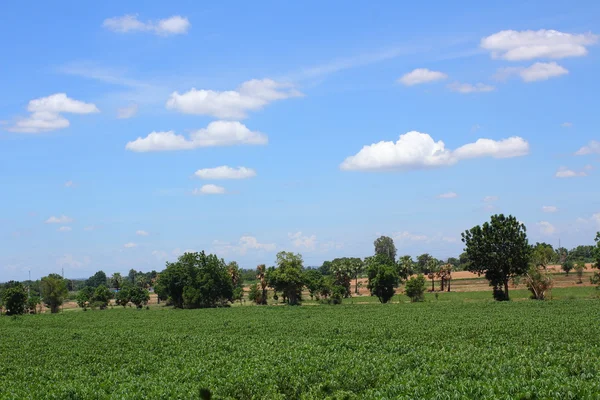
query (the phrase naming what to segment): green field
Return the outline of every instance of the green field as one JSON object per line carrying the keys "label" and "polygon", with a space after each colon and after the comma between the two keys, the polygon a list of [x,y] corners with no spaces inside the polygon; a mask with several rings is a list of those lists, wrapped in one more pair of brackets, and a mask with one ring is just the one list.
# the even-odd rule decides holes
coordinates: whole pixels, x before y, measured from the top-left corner
{"label": "green field", "polygon": [[492,399],[535,398],[539,399],[598,398],[600,391],[600,301],[587,299],[544,301],[499,302],[435,301],[418,304],[348,304],[339,306],[263,307],[236,307],[221,309],[177,310],[159,307],[148,310],[122,309],[0,318],[1,341],[0,398],[21,399],[198,398],[200,388],[210,388],[215,398],[315,398],[435,398],[444,399],[463,398]]}

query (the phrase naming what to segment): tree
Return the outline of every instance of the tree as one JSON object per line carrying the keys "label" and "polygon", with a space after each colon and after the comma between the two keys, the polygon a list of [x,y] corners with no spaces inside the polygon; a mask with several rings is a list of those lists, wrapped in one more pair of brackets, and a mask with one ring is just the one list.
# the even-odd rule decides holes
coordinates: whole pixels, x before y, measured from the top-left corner
{"label": "tree", "polygon": [[169,297],[176,308],[194,308],[215,307],[233,300],[233,286],[231,277],[227,270],[227,266],[223,260],[212,254],[208,255],[203,251],[199,253],[186,253],[179,257],[177,262],[167,264],[166,269],[162,271],[157,279],[157,285],[160,289],[161,295]]}
{"label": "tree", "polygon": [[427,271],[428,277],[431,281],[431,292],[434,292],[435,290],[434,282],[436,274],[438,273],[438,268],[439,264],[438,260],[432,257],[430,257],[427,262],[425,269]]}
{"label": "tree", "polygon": [[260,290],[257,283],[255,283],[250,286],[248,295],[248,299],[256,304],[263,304],[262,301],[261,291]]}
{"label": "tree", "polygon": [[347,258],[337,258],[332,261],[331,271],[334,278],[334,286],[341,286],[345,288],[344,297],[349,297],[351,293],[351,280],[354,275],[354,272],[351,259]]}
{"label": "tree", "polygon": [[9,281],[2,292],[2,302],[6,310],[6,315],[22,315],[25,311],[26,306],[28,298],[25,288],[21,283],[13,281]]}
{"label": "tree", "polygon": [[85,286],[89,286],[93,288],[96,288],[101,285],[107,285],[107,278],[106,274],[102,271],[98,271],[91,277],[86,281]]}
{"label": "tree", "polygon": [[425,274],[429,274],[429,272],[428,268],[430,265],[430,261],[433,257],[431,256],[427,253],[420,255],[417,258],[417,270],[421,273]]}
{"label": "tree", "polygon": [[374,241],[375,255],[379,255],[387,257],[389,262],[388,264],[394,264],[396,259],[396,248],[392,238],[385,236],[381,236]]}
{"label": "tree", "polygon": [[536,243],[536,245],[532,247],[531,254],[531,260],[533,264],[537,267],[546,268],[550,263],[556,259],[556,253],[551,245],[544,243]]}
{"label": "tree", "polygon": [[362,259],[358,258],[349,258],[349,265],[355,280],[355,294],[359,295],[359,285],[358,281],[359,275],[363,272],[364,268],[364,263]]}
{"label": "tree", "polygon": [[562,269],[566,274],[567,277],[569,273],[574,267],[574,264],[572,260],[567,259],[563,261],[561,267]]}
{"label": "tree", "polygon": [[127,305],[130,301],[130,291],[133,287],[128,281],[127,285],[122,288],[116,293],[115,297],[115,301],[117,305],[122,305],[120,306],[126,307]]}
{"label": "tree", "polygon": [[582,260],[578,260],[575,267],[576,274],[578,278],[578,284],[582,284],[583,283],[582,279],[585,268],[585,262]]}
{"label": "tree", "polygon": [[379,253],[372,257],[368,257],[366,261],[368,278],[368,288],[372,296],[376,295],[381,303],[386,303],[395,295],[395,288],[397,288],[400,282],[400,278],[395,267],[395,263],[386,253]]}
{"label": "tree", "polygon": [[269,271],[268,277],[269,285],[277,292],[282,292],[289,305],[297,305],[301,300],[301,291],[304,286],[303,261],[301,255],[282,251],[277,254],[276,259],[277,267]]}
{"label": "tree", "polygon": [[468,265],[469,267],[470,262],[466,253],[467,252],[463,252],[459,257],[459,266],[460,270],[468,270]]}
{"label": "tree", "polygon": [[446,264],[448,264],[452,265],[453,269],[455,269],[455,270],[459,267],[460,263],[459,259],[454,257],[449,257],[446,262]]}
{"label": "tree", "polygon": [[320,271],[315,269],[309,269],[304,272],[304,277],[305,285],[309,292],[311,299],[316,296],[318,296],[323,286],[324,282],[324,278]]}
{"label": "tree", "polygon": [[538,300],[545,300],[547,296],[551,290],[553,286],[553,280],[550,274],[542,267],[532,265],[526,273],[525,275],[525,279],[527,287],[532,293],[532,298]]}
{"label": "tree", "polygon": [[266,305],[267,303],[267,289],[268,283],[266,274],[267,270],[265,264],[257,265],[256,273],[256,277],[259,283],[261,291],[260,300],[257,304]]}
{"label": "tree", "polygon": [[136,283],[136,277],[137,273],[135,269],[130,269],[128,273],[128,279],[129,281],[132,285]]}
{"label": "tree", "polygon": [[569,257],[570,259],[569,254],[567,249],[563,247],[558,247],[560,248],[555,249],[556,254],[555,257],[559,264],[564,264]]}
{"label": "tree", "polygon": [[232,300],[234,301],[238,300],[238,301],[242,302],[243,294],[243,286],[242,271],[236,261],[231,261],[227,266],[227,271],[231,279],[233,288],[233,293]]}
{"label": "tree", "polygon": [[440,278],[441,284],[441,291],[443,292],[445,288],[446,288],[449,293],[450,291],[450,282],[452,278],[451,274],[452,274],[453,265],[448,263],[440,266],[436,274]]}
{"label": "tree", "polygon": [[123,278],[120,273],[116,272],[117,273],[114,273],[110,280],[111,284],[112,287],[118,291],[120,290],[123,285]]}
{"label": "tree", "polygon": [[36,314],[38,305],[40,305],[41,301],[40,297],[36,295],[29,295],[28,300],[27,298],[26,310],[29,314],[30,313]]}
{"label": "tree", "polygon": [[146,305],[150,299],[149,290],[136,286],[129,289],[129,298],[132,303],[139,309]]}
{"label": "tree", "polygon": [[426,281],[424,275],[420,274],[418,276],[410,278],[406,283],[405,288],[405,292],[407,296],[411,299],[411,302],[419,302],[424,301],[424,297],[425,287]]}
{"label": "tree", "polygon": [[330,261],[324,261],[321,267],[319,267],[319,271],[320,271],[322,275],[326,276],[331,274],[331,270],[332,262]]}
{"label": "tree", "polygon": [[414,270],[414,263],[412,257],[409,255],[405,255],[401,257],[400,258],[398,262],[398,272],[401,277],[406,278],[413,274]]}
{"label": "tree", "polygon": [[599,270],[599,271],[594,272],[594,274],[590,279],[590,283],[598,285],[599,290],[600,288],[600,232],[597,232],[595,239],[596,245],[594,248],[592,252],[594,264],[593,267]]}
{"label": "tree", "polygon": [[93,288],[89,286],[84,286],[77,294],[76,300],[79,307],[84,308],[84,310],[88,308],[86,307],[91,303],[94,293],[94,288]]}
{"label": "tree", "polygon": [[509,300],[509,292],[508,285],[511,278],[522,275],[528,270],[531,249],[528,243],[525,226],[512,216],[506,217],[502,214],[492,216],[490,222],[486,222],[481,226],[476,226],[462,234],[462,240],[465,244],[467,256],[470,262],[467,270],[479,274],[485,274],[486,278],[494,289],[493,293],[496,300]]}
{"label": "tree", "polygon": [[104,285],[99,285],[94,291],[92,298],[92,307],[98,307],[101,309],[105,309],[108,305],[110,301],[113,297],[113,293]]}
{"label": "tree", "polygon": [[60,307],[63,303],[65,298],[68,294],[67,282],[58,274],[51,274],[41,279],[41,297],[46,306],[50,308],[51,313],[58,313]]}

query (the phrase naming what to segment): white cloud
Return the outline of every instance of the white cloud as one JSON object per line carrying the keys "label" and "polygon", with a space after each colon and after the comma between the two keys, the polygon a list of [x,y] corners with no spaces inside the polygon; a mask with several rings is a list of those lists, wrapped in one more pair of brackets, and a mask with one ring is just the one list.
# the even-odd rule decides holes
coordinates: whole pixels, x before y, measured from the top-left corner
{"label": "white cloud", "polygon": [[412,131],[400,136],[397,142],[383,141],[365,146],[354,156],[347,157],[339,167],[343,170],[406,170],[439,167],[452,165],[463,159],[486,157],[503,158],[522,156],[528,154],[529,146],[525,140],[519,137],[512,137],[498,141],[487,139],[480,139],[473,143],[464,145],[453,151],[445,148],[443,141],[435,142],[429,134]]}
{"label": "white cloud", "polygon": [[138,105],[136,104],[132,104],[132,105],[125,107],[119,108],[117,111],[117,118],[120,119],[126,119],[131,118],[137,114],[138,109]]}
{"label": "white cloud", "polygon": [[182,34],[186,34],[191,25],[187,18],[179,16],[174,16],[156,21],[151,21],[143,22],[138,19],[137,15],[123,15],[125,16],[105,19],[103,23],[103,27],[111,31],[119,33],[138,32],[151,32],[163,36]]}
{"label": "white cloud", "polygon": [[298,248],[304,248],[307,250],[314,250],[316,247],[317,239],[316,235],[309,235],[311,236],[303,235],[301,231],[294,233],[288,233],[288,237],[292,242],[293,245]]}
{"label": "white cloud", "polygon": [[200,90],[193,88],[189,91],[182,94],[173,92],[167,102],[166,107],[187,114],[207,115],[224,119],[241,119],[246,117],[248,111],[258,111],[268,104],[275,101],[303,95],[290,84],[281,83],[268,79],[259,80],[255,79],[243,83],[235,90],[226,91]]}
{"label": "white cloud", "polygon": [[213,241],[213,245],[217,253],[225,255],[226,254],[231,254],[244,255],[250,250],[270,252],[274,251],[276,249],[276,245],[273,243],[260,243],[257,238],[253,236],[246,235],[239,238],[238,244],[231,244],[227,242],[218,241],[218,240]]}
{"label": "white cloud", "polygon": [[458,197],[457,193],[453,192],[446,192],[448,193],[444,193],[437,196],[438,198],[447,199],[454,198]]}
{"label": "white cloud", "polygon": [[150,234],[146,231],[142,230],[137,230],[136,233],[136,235],[141,236],[147,236]]}
{"label": "white cloud", "polygon": [[594,168],[594,166],[590,164],[588,164],[584,166],[583,169],[586,170],[593,170]]}
{"label": "white cloud", "polygon": [[565,122],[561,124],[561,127],[566,128],[571,128],[573,125],[573,123],[569,122]]}
{"label": "white cloud", "polygon": [[62,113],[85,114],[96,113],[100,111],[94,104],[83,102],[69,98],[65,93],[58,93],[49,96],[31,100],[28,104],[27,110],[31,113],[27,118],[21,118],[16,120],[15,125],[8,128],[8,131],[26,133],[37,133],[65,128],[70,125],[69,121],[60,114]]}
{"label": "white cloud", "polygon": [[554,30],[547,30],[544,29],[536,31],[529,30],[523,31],[506,30],[498,32],[482,39],[480,45],[483,48],[490,51],[493,58],[499,58],[512,61],[525,60],[540,58],[560,59],[561,58],[583,56],[587,54],[587,46],[594,44],[598,41],[598,36],[591,33],[581,34],[573,34],[565,33]]}
{"label": "white cloud", "polygon": [[558,208],[555,206],[542,206],[542,211],[546,213],[553,213],[558,211]]}
{"label": "white cloud", "polygon": [[66,254],[56,259],[56,264],[60,267],[80,268],[90,264],[91,260],[89,256],[84,256],[81,260],[77,260],[72,254]]}
{"label": "white cloud", "polygon": [[268,143],[268,137],[262,133],[257,131],[251,131],[244,125],[239,122],[229,121],[213,121],[205,128],[192,132],[189,139],[186,138],[182,135],[177,135],[173,131],[161,132],[153,132],[144,138],[138,137],[137,139],[126,144],[126,149],[131,151],[140,152],[186,150],[202,147],[222,146],[245,145],[264,145]]}
{"label": "white cloud", "polygon": [[557,172],[555,173],[555,177],[560,178],[565,178],[580,177],[587,176],[587,173],[583,171],[575,171],[563,166],[559,168]]}
{"label": "white cloud", "polygon": [[575,154],[576,155],[600,154],[600,143],[599,141],[591,140],[587,145],[580,148]]}
{"label": "white cloud", "polygon": [[554,77],[558,77],[570,73],[567,69],[554,62],[546,63],[538,62],[528,67],[508,67],[500,69],[494,77],[498,80],[504,80],[513,75],[519,75],[524,82],[532,82],[536,81],[547,80]]}
{"label": "white cloud", "polygon": [[137,244],[132,242],[129,242],[125,244],[122,246],[125,248],[133,248],[137,246]]}
{"label": "white cloud", "polygon": [[58,217],[54,216],[52,216],[45,221],[45,223],[49,223],[66,224],[70,223],[74,220],[68,216],[62,215]]}
{"label": "white cloud", "polygon": [[483,199],[483,201],[487,203],[494,202],[498,200],[498,197],[496,196],[485,196]]}
{"label": "white cloud", "polygon": [[550,235],[556,232],[556,228],[550,223],[546,221],[542,221],[537,224],[540,230],[543,234]]}
{"label": "white cloud", "polygon": [[211,184],[205,184],[207,185],[203,185],[200,189],[194,189],[192,193],[195,195],[207,194],[210,195],[219,194],[223,194],[226,192],[225,188],[217,185]]}
{"label": "white cloud", "polygon": [[168,257],[167,253],[164,251],[153,250],[151,254],[157,258],[159,260],[166,260]]}
{"label": "white cloud", "polygon": [[600,227],[600,213],[596,213],[594,214],[593,214],[591,219],[596,222],[599,227]]}
{"label": "white cloud", "polygon": [[392,234],[392,239],[395,241],[423,241],[428,240],[428,237],[425,235],[414,234],[407,231],[402,231],[404,232],[397,232]]}
{"label": "white cloud", "polygon": [[398,79],[398,83],[405,84],[403,85],[409,86],[442,80],[447,78],[447,74],[437,71],[432,71],[428,69],[424,68],[418,68],[404,75]]}
{"label": "white cloud", "polygon": [[59,228],[58,227],[57,231],[62,232],[69,232],[73,229],[71,227],[67,226],[63,226]]}
{"label": "white cloud", "polygon": [[496,89],[494,86],[488,85],[481,83],[474,84],[454,82],[446,86],[451,90],[459,93],[466,94],[480,92],[490,92]]}
{"label": "white cloud", "polygon": [[227,166],[220,166],[213,168],[208,168],[197,170],[195,173],[196,176],[202,179],[211,179],[215,180],[222,179],[244,179],[251,178],[256,176],[255,170],[249,168],[243,167],[234,168]]}
{"label": "white cloud", "polygon": [[67,187],[72,187],[74,186],[74,182],[70,180],[66,182],[65,182],[64,186]]}

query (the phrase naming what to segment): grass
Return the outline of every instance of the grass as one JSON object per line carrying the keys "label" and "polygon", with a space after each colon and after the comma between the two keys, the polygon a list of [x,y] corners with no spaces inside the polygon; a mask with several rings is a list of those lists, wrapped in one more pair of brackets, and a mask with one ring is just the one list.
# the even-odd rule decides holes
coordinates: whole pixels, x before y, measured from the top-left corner
{"label": "grass", "polygon": [[160,306],[146,310],[116,308],[108,310],[0,318],[0,351],[2,355],[0,395],[1,399],[124,399],[197,398],[201,388],[209,388],[216,398],[330,399],[337,398],[476,398],[480,399],[547,398],[594,398],[600,391],[600,347],[596,344],[600,333],[600,301],[589,301],[590,287],[557,290],[554,298],[576,296],[575,300],[492,302],[490,292],[445,293],[419,304],[344,304],[340,306],[260,307],[238,307],[202,310],[174,310]]}

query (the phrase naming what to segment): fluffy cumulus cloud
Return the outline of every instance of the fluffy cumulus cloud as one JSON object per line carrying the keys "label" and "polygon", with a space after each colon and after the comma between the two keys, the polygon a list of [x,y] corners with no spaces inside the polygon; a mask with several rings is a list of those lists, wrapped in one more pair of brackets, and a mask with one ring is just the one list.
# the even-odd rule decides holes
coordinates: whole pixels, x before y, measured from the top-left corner
{"label": "fluffy cumulus cloud", "polygon": [[66,215],[62,215],[58,217],[54,216],[49,217],[49,218],[44,222],[48,224],[54,223],[52,224],[66,224],[70,223],[74,220]]}
{"label": "fluffy cumulus cloud", "polygon": [[436,197],[443,199],[449,199],[458,197],[458,194],[454,192],[449,192],[441,194],[440,194]]}
{"label": "fluffy cumulus cloud", "polygon": [[596,154],[600,154],[600,142],[598,141],[592,140],[586,145],[580,148],[575,154],[576,155],[585,155]]}
{"label": "fluffy cumulus cloud", "polygon": [[127,119],[131,118],[137,114],[138,109],[138,105],[136,104],[132,104],[132,105],[125,107],[119,108],[117,111],[117,118],[120,119]]}
{"label": "fluffy cumulus cloud", "polygon": [[124,16],[105,19],[103,23],[103,27],[111,31],[119,33],[146,32],[150,32],[158,35],[165,36],[183,34],[187,33],[191,25],[187,18],[180,16],[174,16],[156,21],[148,21],[144,22],[139,20],[137,15],[124,15]]}
{"label": "fluffy cumulus cloud", "polygon": [[402,231],[404,232],[396,232],[392,234],[392,239],[397,242],[408,241],[424,241],[428,240],[428,236],[419,234],[415,234],[407,231]]}
{"label": "fluffy cumulus cloud", "polygon": [[531,82],[547,80],[551,78],[558,77],[570,73],[567,69],[559,65],[555,62],[543,63],[544,62],[539,62],[527,67],[508,67],[500,69],[495,76],[496,79],[501,80],[505,80],[512,76],[519,76],[525,82]]}
{"label": "fluffy cumulus cloud", "polygon": [[572,170],[567,167],[563,166],[559,168],[555,174],[555,177],[560,178],[567,178],[580,177],[587,176],[587,173],[583,171],[576,171]]}
{"label": "fluffy cumulus cloud", "polygon": [[70,181],[65,182],[64,186],[67,187],[73,187],[75,185],[73,181],[72,180],[68,180]]}
{"label": "fluffy cumulus cloud", "polygon": [[452,91],[457,92],[463,94],[467,94],[481,92],[490,92],[496,89],[494,86],[488,85],[481,83],[474,84],[454,82],[446,86]]}
{"label": "fluffy cumulus cloud", "polygon": [[498,197],[496,196],[485,196],[483,199],[484,202],[489,203],[494,202],[498,200]]}
{"label": "fluffy cumulus cloud", "polygon": [[317,239],[316,235],[305,235],[301,232],[296,232],[294,233],[288,233],[288,237],[292,243],[296,248],[302,248],[308,250],[312,250],[316,249]]}
{"label": "fluffy cumulus cloud", "polygon": [[512,137],[498,141],[487,139],[480,139],[473,143],[466,144],[454,150],[447,149],[442,141],[435,141],[429,134],[412,131],[400,136],[397,142],[383,141],[365,146],[355,155],[346,158],[340,166],[341,170],[408,170],[450,166],[464,159],[488,157],[499,158],[508,158],[526,155],[529,151],[529,143],[519,137]]}
{"label": "fluffy cumulus cloud", "polygon": [[31,113],[28,117],[17,119],[14,125],[8,128],[8,131],[26,133],[37,133],[61,129],[69,127],[70,123],[61,113],[84,114],[98,113],[99,109],[93,103],[87,103],[70,98],[64,93],[58,93],[49,96],[31,100],[28,104],[27,110]]}
{"label": "fluffy cumulus cloud", "polygon": [[194,189],[192,193],[195,195],[210,195],[225,194],[226,192],[225,188],[217,185],[211,184],[207,184],[202,186],[202,187],[198,189]]}
{"label": "fluffy cumulus cloud", "polygon": [[542,29],[537,31],[528,30],[524,31],[504,30],[491,35],[482,39],[480,45],[483,48],[491,52],[492,57],[511,61],[530,60],[538,58],[555,59],[583,56],[588,53],[587,47],[594,44],[598,41],[598,36],[591,33],[579,34],[564,33],[559,31]]}
{"label": "fluffy cumulus cloud", "polygon": [[249,111],[257,111],[272,102],[302,95],[299,91],[294,88],[291,84],[281,83],[268,79],[258,80],[254,79],[243,83],[235,90],[226,91],[200,90],[193,88],[189,91],[181,94],[177,92],[172,93],[166,104],[167,109],[173,109],[186,114],[206,115],[224,119],[241,119],[246,117]]}
{"label": "fluffy cumulus cloud", "polygon": [[554,213],[558,211],[558,208],[555,206],[542,206],[542,211],[546,213]]}
{"label": "fluffy cumulus cloud", "polygon": [[205,128],[192,132],[188,138],[182,135],[177,135],[174,131],[160,132],[153,132],[144,138],[140,137],[126,144],[126,149],[131,151],[140,152],[187,150],[203,147],[243,145],[264,145],[268,143],[268,137],[263,133],[256,131],[252,131],[239,122],[233,121],[213,121]]}
{"label": "fluffy cumulus cloud", "polygon": [[555,233],[556,232],[556,228],[549,222],[545,221],[540,221],[537,225],[540,230],[540,232],[546,235],[550,235]]}
{"label": "fluffy cumulus cloud", "polygon": [[132,242],[129,242],[125,244],[122,246],[125,248],[133,248],[137,247],[137,244]]}
{"label": "fluffy cumulus cloud", "polygon": [[71,227],[67,226],[63,226],[57,229],[59,230],[57,231],[62,232],[69,232],[73,229]]}
{"label": "fluffy cumulus cloud", "polygon": [[146,231],[142,230],[137,230],[136,233],[136,235],[141,236],[147,236],[150,234]]}
{"label": "fluffy cumulus cloud", "polygon": [[404,75],[398,79],[398,83],[409,86],[442,80],[448,78],[447,74],[438,71],[434,71],[424,68],[418,68]]}
{"label": "fluffy cumulus cloud", "polygon": [[227,166],[221,166],[213,168],[208,168],[197,170],[194,175],[202,179],[210,179],[214,180],[225,179],[244,179],[251,178],[256,176],[255,170],[248,168],[244,167],[240,167],[234,168]]}

